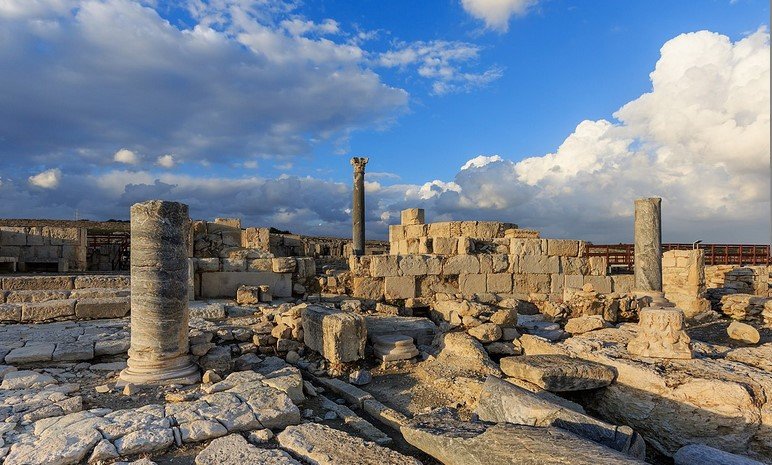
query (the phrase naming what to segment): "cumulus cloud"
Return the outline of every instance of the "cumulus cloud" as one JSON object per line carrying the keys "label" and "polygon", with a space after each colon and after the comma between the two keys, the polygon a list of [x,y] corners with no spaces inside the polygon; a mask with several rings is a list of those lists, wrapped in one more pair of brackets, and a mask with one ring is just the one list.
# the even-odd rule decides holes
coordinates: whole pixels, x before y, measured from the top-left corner
{"label": "cumulus cloud", "polygon": [[61,179],[61,171],[58,169],[49,169],[32,176],[28,178],[29,183],[34,186],[45,189],[54,189],[58,187]]}
{"label": "cumulus cloud", "polygon": [[120,149],[115,153],[113,158],[115,162],[126,164],[138,164],[139,160],[138,156],[132,151],[127,149]]}
{"label": "cumulus cloud", "polygon": [[161,166],[165,168],[170,168],[174,167],[175,163],[176,163],[173,155],[169,154],[159,156],[156,162],[159,166]]}
{"label": "cumulus cloud", "polygon": [[461,4],[465,11],[474,17],[485,22],[486,27],[505,33],[508,29],[510,19],[513,15],[518,16],[523,16],[527,14],[529,10],[537,4],[539,0],[461,0]]}
{"label": "cumulus cloud", "polygon": [[426,79],[431,83],[432,93],[440,95],[456,92],[466,92],[485,86],[503,76],[503,69],[496,66],[491,67],[481,73],[471,72],[465,69],[469,64],[477,62],[481,50],[479,46],[465,42],[436,40],[428,42],[397,43],[394,48],[380,55],[378,62],[381,66],[403,70],[415,68],[419,76]]}
{"label": "cumulus cloud", "polygon": [[705,31],[679,35],[665,44],[651,77],[652,91],[622,106],[614,115],[616,120],[582,121],[555,152],[517,162],[481,156],[468,161],[452,182],[453,189],[445,188],[440,180],[407,192],[407,198],[430,209],[436,218],[457,217],[512,220],[518,224],[542,229],[547,235],[590,239],[595,241],[632,240],[633,199],[646,196],[663,196],[665,240],[676,241],[706,240],[735,242],[750,241],[764,243],[769,239],[770,125],[770,35],[763,29],[733,44],[727,36]]}
{"label": "cumulus cloud", "polygon": [[296,14],[294,2],[186,1],[193,18],[191,27],[168,23],[153,7],[154,3],[125,0],[15,0],[0,3],[0,88],[0,138],[3,142],[0,163],[26,158],[36,164],[58,164],[66,171],[68,164],[103,166],[112,161],[103,156],[122,146],[140,153],[173,153],[178,160],[229,163],[236,159],[306,155],[316,143],[345,135],[358,128],[385,124],[407,107],[407,91],[386,85],[368,65],[365,51],[343,39],[329,39],[339,26],[331,19],[312,24]]}

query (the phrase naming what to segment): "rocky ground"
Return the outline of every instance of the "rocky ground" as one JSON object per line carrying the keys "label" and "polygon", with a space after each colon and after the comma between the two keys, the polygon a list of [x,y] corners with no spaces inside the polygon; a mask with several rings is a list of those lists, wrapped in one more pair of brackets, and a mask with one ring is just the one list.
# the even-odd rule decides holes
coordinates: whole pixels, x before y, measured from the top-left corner
{"label": "rocky ground", "polygon": [[772,454],[771,409],[767,399],[772,397],[772,330],[761,328],[755,344],[729,337],[727,318],[690,326],[696,359],[676,362],[638,359],[626,353],[624,344],[636,333],[635,325],[596,318],[551,319],[525,303],[446,301],[424,316],[406,316],[406,309],[368,306],[345,298],[316,296],[316,303],[358,314],[366,321],[369,335],[408,334],[416,344],[418,355],[408,360],[380,363],[368,342],[363,361],[339,364],[305,347],[301,313],[307,303],[286,300],[243,307],[229,301],[197,302],[191,306],[190,349],[204,374],[202,383],[191,386],[140,387],[121,383],[117,375],[124,368],[129,341],[129,319],[0,325],[0,462],[5,465],[99,463],[217,464],[221,463],[320,464],[558,463],[562,464],[617,463],[671,463],[682,445],[699,443],[750,456],[767,464]]}

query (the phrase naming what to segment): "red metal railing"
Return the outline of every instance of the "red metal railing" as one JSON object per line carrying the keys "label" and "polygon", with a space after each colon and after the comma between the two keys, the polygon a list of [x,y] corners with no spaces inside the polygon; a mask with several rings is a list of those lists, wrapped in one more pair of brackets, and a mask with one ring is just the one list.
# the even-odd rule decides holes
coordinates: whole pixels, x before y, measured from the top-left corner
{"label": "red metal railing", "polygon": [[[720,265],[724,264],[741,266],[770,265],[772,261],[769,245],[746,244],[701,244],[697,244],[697,248],[704,250],[705,265]],[[611,244],[605,245],[588,243],[586,247],[587,256],[601,256],[606,257],[610,267],[633,269],[634,263],[634,244]],[[694,244],[673,243],[663,244],[663,251],[676,250],[690,250],[694,248]]]}
{"label": "red metal railing", "polygon": [[129,270],[130,242],[130,233],[126,232],[115,232],[104,234],[87,234],[87,252],[89,259],[94,252],[101,246],[113,246],[118,249],[114,257],[111,265],[113,270]]}

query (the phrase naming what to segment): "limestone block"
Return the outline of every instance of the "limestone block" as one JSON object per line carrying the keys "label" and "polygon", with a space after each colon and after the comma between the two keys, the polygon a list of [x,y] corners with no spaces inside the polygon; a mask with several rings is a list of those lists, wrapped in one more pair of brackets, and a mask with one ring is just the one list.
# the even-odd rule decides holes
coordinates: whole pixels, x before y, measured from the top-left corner
{"label": "limestone block", "polygon": [[356,361],[364,357],[365,344],[367,336],[367,330],[364,317],[358,314],[315,305],[310,305],[302,310],[302,322],[305,345],[323,355],[329,361],[335,363],[343,363]]}
{"label": "limestone block", "polygon": [[255,305],[260,302],[259,295],[259,286],[242,285],[238,287],[236,295],[236,300],[239,305]]}
{"label": "limestone block", "polygon": [[272,259],[272,271],[275,273],[291,273],[295,272],[296,268],[296,259],[293,257],[280,257]]}
{"label": "limestone block", "polygon": [[428,270],[425,255],[407,255],[399,257],[398,263],[400,274],[404,276],[419,276],[426,275]]}
{"label": "limestone block", "polygon": [[130,310],[130,297],[111,297],[109,298],[100,298],[80,299],[76,301],[75,308],[75,316],[79,319],[119,318],[121,318],[129,314]]}
{"label": "limestone block", "polygon": [[519,258],[519,273],[560,273],[560,262],[559,257],[555,256],[537,255],[526,255]]}
{"label": "limestone block", "polygon": [[195,258],[194,260],[195,270],[198,272],[216,272],[221,270],[221,262],[219,258]]}
{"label": "limestone block", "polygon": [[401,225],[417,225],[425,223],[425,213],[424,209],[418,208],[409,208],[401,211]]}
{"label": "limestone block", "polygon": [[432,240],[433,249],[433,253],[441,255],[452,255],[456,254],[457,250],[457,238],[439,237],[433,237]]}
{"label": "limestone block", "polygon": [[22,321],[43,321],[58,318],[71,317],[75,315],[75,305],[76,301],[73,299],[60,300],[36,303],[24,303],[22,306]]}
{"label": "limestone block", "polygon": [[418,254],[419,252],[419,238],[410,238],[406,240],[406,250],[405,255],[412,254]]}
{"label": "limestone block", "polygon": [[426,274],[429,276],[433,276],[440,275],[442,272],[443,261],[442,258],[435,255],[424,255],[425,260],[427,269]]}
{"label": "limestone block", "polygon": [[757,329],[750,325],[736,321],[732,321],[726,330],[730,338],[752,344],[757,344],[760,340],[760,334]]}
{"label": "limestone block", "polygon": [[493,273],[487,275],[487,284],[486,286],[487,292],[498,293],[511,293],[513,288],[512,274],[508,273]]}
{"label": "limestone block", "polygon": [[549,293],[550,289],[551,278],[549,274],[515,274],[513,277],[513,292],[524,294],[536,293],[545,294]]}
{"label": "limestone block", "polygon": [[457,244],[457,254],[463,255],[468,254],[474,253],[475,249],[474,244],[474,240],[470,237],[466,236],[458,237]]}
{"label": "limestone block", "polygon": [[500,363],[502,371],[507,375],[533,383],[550,392],[556,392],[577,391],[595,389],[607,386],[614,380],[616,374],[614,370],[604,365],[586,360],[555,354],[557,355],[529,355],[501,358]]}
{"label": "limestone block", "polygon": [[292,275],[288,273],[258,272],[213,272],[201,274],[201,298],[232,298],[236,295],[239,285],[253,285],[255,286],[266,285],[270,286],[273,295],[277,297],[291,297],[292,293]]}
{"label": "limestone block", "polygon": [[28,342],[22,347],[12,349],[5,357],[5,363],[8,364],[15,365],[28,363],[43,362],[52,360],[53,353],[55,349],[55,344],[52,342],[32,342]]}
{"label": "limestone block", "polygon": [[242,465],[255,464],[278,465],[301,465],[298,461],[294,460],[289,454],[281,450],[260,448],[250,444],[240,434],[229,434],[231,435],[215,439],[195,457],[195,465]]}
{"label": "limestone block", "polygon": [[461,293],[466,296],[470,296],[475,294],[479,294],[487,292],[487,276],[489,275],[477,273],[478,274],[459,274],[459,288]]}
{"label": "limestone block", "polygon": [[18,304],[0,304],[0,322],[17,322],[21,321],[22,313],[22,306]]}
{"label": "limestone block", "polygon": [[429,254],[433,253],[433,239],[428,237],[420,237],[418,240],[418,254]]}
{"label": "limestone block", "polygon": [[74,278],[71,276],[17,276],[15,277],[7,277],[3,278],[3,290],[71,290],[74,286]]}
{"label": "limestone block", "polygon": [[426,318],[416,317],[409,317],[390,315],[366,315],[367,332],[370,337],[381,336],[395,336],[399,335],[412,337],[418,345],[427,345],[431,343],[437,332],[437,327],[432,321]]}
{"label": "limestone block", "polygon": [[297,269],[296,270],[297,275],[303,278],[311,277],[316,275],[316,263],[313,257],[297,257],[296,260]]}
{"label": "limestone block", "polygon": [[353,297],[357,298],[373,300],[380,300],[384,298],[384,280],[381,278],[359,277],[355,277],[353,280]]}
{"label": "limestone block", "polygon": [[564,291],[565,285],[565,274],[550,274],[550,293],[556,295],[562,295]]}
{"label": "limestone block", "polygon": [[521,256],[526,255],[541,255],[546,253],[546,240],[535,238],[523,238],[521,239],[515,238],[510,239],[510,253],[513,255],[517,255]]}
{"label": "limestone block", "polygon": [[581,275],[585,275],[590,274],[590,270],[589,259],[585,257],[570,257],[562,256],[560,259],[560,266],[562,274]]}
{"label": "limestone block", "polygon": [[607,294],[612,292],[611,277],[607,276],[584,276],[584,284],[590,284],[596,292]]}
{"label": "limestone block", "polygon": [[675,465],[763,465],[762,463],[744,456],[734,454],[702,444],[691,444],[683,447],[678,450],[673,457]]}
{"label": "limestone block", "polygon": [[387,300],[395,300],[412,298],[416,298],[416,278],[413,276],[406,276],[402,277],[394,276],[387,276],[384,280],[384,295]]}
{"label": "limestone block", "polygon": [[505,229],[512,229],[508,226],[514,226],[499,222],[477,221],[475,228],[475,233],[473,237],[485,239],[491,239],[503,237]]}
{"label": "limestone block", "polygon": [[433,238],[450,238],[455,236],[451,232],[451,222],[438,222],[428,224],[428,235]]}
{"label": "limestone block", "polygon": [[27,246],[27,235],[24,227],[0,227],[0,243],[4,246]]}
{"label": "limestone block", "polygon": [[635,280],[634,275],[614,275],[610,277],[612,282],[612,291],[621,294],[631,293],[634,289]]}
{"label": "limestone block", "polygon": [[491,259],[492,273],[500,273],[507,272],[509,268],[509,260],[508,255],[504,254],[491,254],[490,257]]}
{"label": "limestone block", "polygon": [[400,257],[393,255],[376,255],[371,258],[370,265],[370,275],[373,277],[378,277],[399,276],[399,261]]}
{"label": "limestone block", "polygon": [[66,299],[70,297],[70,291],[66,290],[35,290],[31,291],[8,291],[5,301],[9,303],[38,302]]}
{"label": "limestone block", "polygon": [[557,256],[578,257],[579,253],[579,241],[574,240],[547,239],[547,255],[553,256]]}
{"label": "limestone block", "polygon": [[447,258],[443,267],[443,275],[451,275],[470,274],[479,273],[480,269],[480,266],[478,257],[474,255],[460,255],[456,256],[452,256]]}
{"label": "limestone block", "polygon": [[121,288],[130,288],[130,277],[126,275],[114,275],[112,276],[96,275],[90,276],[76,276],[74,279],[74,289],[95,288],[110,288],[114,289]]}
{"label": "limestone block", "polygon": [[405,232],[405,238],[409,240],[410,239],[417,239],[426,236],[427,230],[427,225],[423,224],[415,224],[409,225],[404,226]]}
{"label": "limestone block", "polygon": [[564,330],[573,334],[582,334],[591,331],[605,328],[611,325],[605,321],[601,315],[583,315],[575,318],[571,318],[567,321]]}
{"label": "limestone block", "polygon": [[600,276],[604,276],[608,274],[608,262],[607,257],[594,256],[588,258],[589,270],[589,275]]}
{"label": "limestone block", "polygon": [[222,258],[222,270],[225,272],[241,272],[246,271],[247,268],[246,259],[242,258]]}
{"label": "limestone block", "polygon": [[397,242],[406,239],[404,226],[400,225],[389,225],[389,242]]}
{"label": "limestone block", "polygon": [[[256,259],[247,259],[247,271],[266,272],[272,271],[272,259],[268,258],[260,258]],[[217,271],[216,269],[212,271]]]}

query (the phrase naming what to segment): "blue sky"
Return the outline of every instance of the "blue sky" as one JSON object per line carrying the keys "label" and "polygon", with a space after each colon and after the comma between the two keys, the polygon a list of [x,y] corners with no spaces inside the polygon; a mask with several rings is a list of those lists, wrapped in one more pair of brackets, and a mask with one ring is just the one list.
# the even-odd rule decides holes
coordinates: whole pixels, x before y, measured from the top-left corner
{"label": "blue sky", "polygon": [[702,239],[731,242],[766,242],[769,238],[769,2],[747,0],[659,1],[475,0],[356,2],[257,0],[193,0],[186,2],[115,0],[9,0],[0,7],[0,86],[0,171],[0,217],[72,217],[75,211],[92,219],[126,218],[130,203],[154,196],[185,201],[195,217],[240,216],[246,224],[271,225],[305,233],[347,235],[352,156],[368,156],[368,232],[382,238],[402,207],[423,206],[429,219],[501,219],[542,230],[546,236],[586,238],[597,241],[629,241],[633,198],[651,195],[664,197],[666,240]]}

